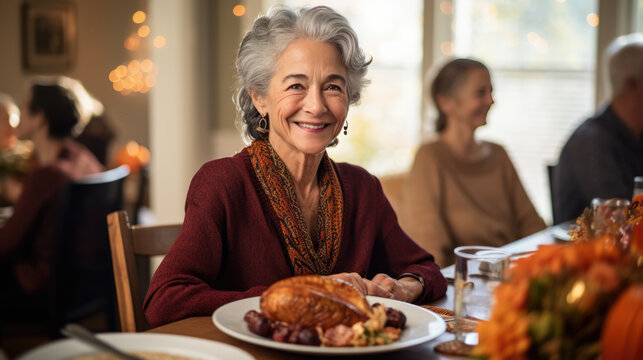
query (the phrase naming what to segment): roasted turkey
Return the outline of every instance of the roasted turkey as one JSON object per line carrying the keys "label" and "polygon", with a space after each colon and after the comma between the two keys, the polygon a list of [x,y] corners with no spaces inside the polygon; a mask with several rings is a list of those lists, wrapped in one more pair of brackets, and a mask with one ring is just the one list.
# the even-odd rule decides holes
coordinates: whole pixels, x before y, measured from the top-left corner
{"label": "roasted turkey", "polygon": [[270,320],[284,322],[290,324],[299,324],[305,327],[312,328],[320,327],[325,330],[340,324],[350,326],[359,321],[365,321],[373,317],[373,310],[363,295],[348,282],[330,277],[314,275],[307,275],[288,278],[275,283],[262,294],[260,302],[261,311]]}

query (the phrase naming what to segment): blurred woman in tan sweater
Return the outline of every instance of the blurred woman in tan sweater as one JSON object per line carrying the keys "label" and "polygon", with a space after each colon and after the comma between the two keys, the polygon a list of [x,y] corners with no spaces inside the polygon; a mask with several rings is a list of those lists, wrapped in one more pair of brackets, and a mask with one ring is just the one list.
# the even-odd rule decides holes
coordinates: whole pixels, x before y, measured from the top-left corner
{"label": "blurred woman in tan sweater", "polygon": [[487,113],[494,102],[490,74],[485,65],[473,59],[455,59],[446,64],[439,72],[431,84],[430,93],[439,114],[436,124],[438,139],[419,148],[405,187],[403,227],[415,241],[435,256],[437,264],[443,267],[453,263],[453,251],[455,247],[465,245],[477,245],[500,246],[545,228],[545,224],[530,201],[505,150],[498,144],[476,140],[474,135],[477,128],[486,124]]}

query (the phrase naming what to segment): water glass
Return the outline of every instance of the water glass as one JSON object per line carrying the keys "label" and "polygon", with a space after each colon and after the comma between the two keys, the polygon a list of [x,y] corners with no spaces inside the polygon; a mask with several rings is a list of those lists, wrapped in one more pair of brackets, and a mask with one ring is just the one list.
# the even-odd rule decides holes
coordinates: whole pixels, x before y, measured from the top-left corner
{"label": "water glass", "polygon": [[633,197],[633,198],[640,194],[643,194],[643,176],[637,176],[634,178]]}
{"label": "water glass", "polygon": [[594,236],[600,236],[608,233],[617,234],[620,227],[624,224],[627,219],[627,212],[630,202],[628,199],[622,199],[618,198],[606,199],[594,198],[591,203],[591,207],[593,216],[592,230]]}
{"label": "water glass", "polygon": [[493,303],[493,292],[503,279],[505,272],[509,265],[510,252],[497,248],[484,246],[463,246],[455,248],[455,271],[454,294],[455,324],[456,339],[470,345],[477,345],[477,336],[472,325],[472,318],[483,320],[489,320]]}

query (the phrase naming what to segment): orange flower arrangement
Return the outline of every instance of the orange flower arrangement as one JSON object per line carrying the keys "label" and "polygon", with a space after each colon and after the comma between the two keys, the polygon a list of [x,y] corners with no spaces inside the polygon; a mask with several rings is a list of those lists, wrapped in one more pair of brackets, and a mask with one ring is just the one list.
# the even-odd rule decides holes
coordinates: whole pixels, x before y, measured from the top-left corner
{"label": "orange flower arrangement", "polygon": [[[478,324],[479,343],[472,355],[493,360],[500,359],[555,358],[570,359],[597,358],[600,353],[600,337],[605,315],[618,296],[628,285],[643,281],[642,258],[637,246],[623,247],[627,240],[616,238],[612,233],[592,239],[579,237],[571,244],[541,246],[533,255],[516,260],[508,271],[508,280],[497,287],[494,293],[495,304],[489,321]],[[624,227],[632,235],[624,234],[623,239],[637,235],[639,223],[643,228],[643,216],[630,210],[630,218]],[[638,206],[643,197],[635,200],[630,208]],[[587,220],[579,218],[579,226]]]}

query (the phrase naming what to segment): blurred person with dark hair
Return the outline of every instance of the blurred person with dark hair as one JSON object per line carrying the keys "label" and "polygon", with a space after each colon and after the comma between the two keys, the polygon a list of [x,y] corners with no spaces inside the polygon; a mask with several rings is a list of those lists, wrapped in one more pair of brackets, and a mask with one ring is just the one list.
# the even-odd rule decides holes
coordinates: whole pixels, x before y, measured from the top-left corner
{"label": "blurred person with dark hair", "polygon": [[22,106],[19,123],[16,129],[18,138],[32,140],[37,164],[36,168],[23,179],[7,176],[0,184],[0,195],[12,203],[14,210],[13,214],[0,229],[0,280],[3,287],[0,296],[0,323],[8,316],[20,314],[20,310],[36,310],[45,300],[42,295],[51,275],[51,266],[57,217],[56,201],[57,195],[66,182],[73,180],[78,180],[88,175],[103,171],[103,167],[86,148],[71,139],[73,129],[78,126],[80,117],[78,107],[78,100],[70,88],[74,81],[64,77],[45,79],[34,82],[30,87]]}
{"label": "blurred person with dark hair", "polygon": [[631,199],[633,195],[634,177],[643,175],[643,34],[636,33],[619,37],[612,42],[605,52],[606,62],[608,69],[605,79],[611,90],[610,101],[599,109],[595,115],[582,123],[573,133],[561,151],[559,161],[554,171],[552,188],[554,204],[555,224],[577,218],[590,203],[593,198],[620,198]]}
{"label": "blurred person with dark hair", "polygon": [[436,123],[437,140],[423,145],[418,150],[404,190],[404,213],[402,227],[420,245],[435,256],[436,262],[442,267],[453,263],[453,251],[457,246],[472,245],[501,246],[545,228],[545,224],[536,211],[524,189],[516,171],[506,151],[500,145],[475,139],[475,131],[486,124],[488,111],[494,103],[490,73],[484,64],[473,59],[459,58],[450,61],[441,68],[431,84],[429,90],[438,115]]}

